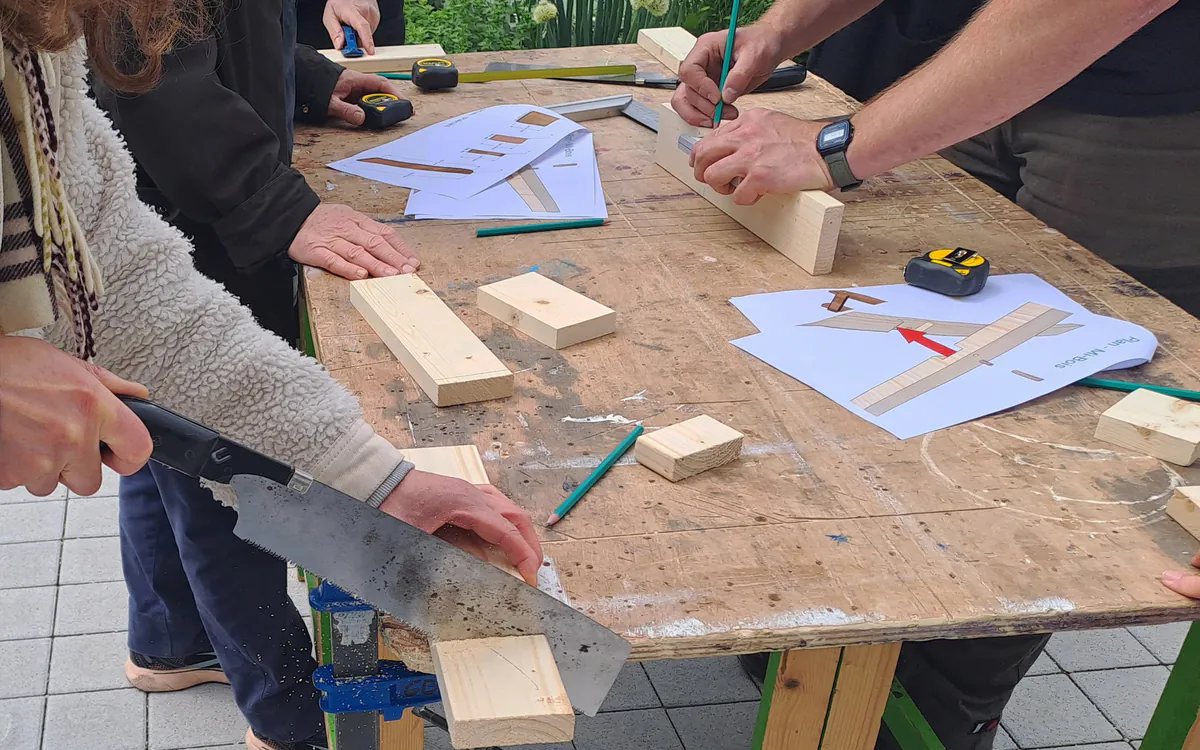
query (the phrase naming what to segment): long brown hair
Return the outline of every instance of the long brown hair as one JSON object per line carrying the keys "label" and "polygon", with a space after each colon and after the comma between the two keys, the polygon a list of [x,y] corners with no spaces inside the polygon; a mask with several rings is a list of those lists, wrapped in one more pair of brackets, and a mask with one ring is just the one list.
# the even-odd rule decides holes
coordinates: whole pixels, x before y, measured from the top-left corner
{"label": "long brown hair", "polygon": [[53,52],[64,50],[83,35],[86,39],[91,69],[115,90],[138,93],[152,89],[161,74],[163,55],[181,41],[202,32],[209,20],[211,8],[205,0],[0,0],[0,32],[7,38],[14,38],[34,50]]}

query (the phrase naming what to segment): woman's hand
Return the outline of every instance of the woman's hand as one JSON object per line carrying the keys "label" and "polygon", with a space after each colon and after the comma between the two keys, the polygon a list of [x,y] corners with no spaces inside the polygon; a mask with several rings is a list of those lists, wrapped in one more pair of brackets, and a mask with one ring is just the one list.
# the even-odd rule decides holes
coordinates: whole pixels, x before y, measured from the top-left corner
{"label": "woman's hand", "polygon": [[[1178,571],[1165,571],[1162,577],[1164,585],[1176,592],[1187,597],[1200,600],[1200,574],[1194,573],[1186,573]],[[1200,554],[1199,552],[1192,561],[1193,567],[1200,568]]]}

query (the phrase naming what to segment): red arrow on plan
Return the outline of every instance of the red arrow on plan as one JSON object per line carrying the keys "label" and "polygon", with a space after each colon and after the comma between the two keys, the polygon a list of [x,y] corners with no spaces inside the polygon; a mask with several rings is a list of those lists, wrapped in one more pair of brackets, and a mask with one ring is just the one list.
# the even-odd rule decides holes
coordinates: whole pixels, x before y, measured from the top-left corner
{"label": "red arrow on plan", "polygon": [[913,343],[917,343],[944,357],[949,357],[955,354],[957,351],[931,340],[923,332],[901,327],[895,329],[902,335],[906,342]]}

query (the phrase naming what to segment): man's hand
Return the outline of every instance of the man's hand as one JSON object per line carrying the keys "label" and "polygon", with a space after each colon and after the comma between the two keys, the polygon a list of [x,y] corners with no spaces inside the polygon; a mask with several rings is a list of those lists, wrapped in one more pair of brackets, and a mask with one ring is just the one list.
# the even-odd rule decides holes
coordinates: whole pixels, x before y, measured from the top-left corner
{"label": "man's hand", "polygon": [[329,34],[335,49],[343,49],[345,42],[342,25],[348,25],[355,31],[359,45],[367,54],[373,55],[375,51],[373,32],[378,26],[380,19],[380,11],[376,0],[327,0],[323,15],[323,23]]}
{"label": "man's hand", "polygon": [[777,32],[760,24],[737,30],[734,43],[733,62],[727,77],[723,94],[719,86],[728,31],[711,32],[701,36],[679,68],[680,84],[673,95],[672,106],[685,121],[694,126],[711,127],[716,105],[723,98],[726,104],[723,110],[723,118],[730,119],[738,117],[738,110],[731,106],[740,96],[755,89],[769,77],[783,57],[781,50],[782,40]]}
{"label": "man's hand", "polygon": [[301,227],[289,249],[289,257],[299,263],[322,268],[336,275],[353,280],[415,272],[421,263],[391,227],[374,221],[346,205],[322,203],[313,212]]}
{"label": "man's hand", "polygon": [[359,99],[364,95],[372,93],[388,93],[403,98],[401,89],[389,80],[378,76],[345,69],[340,75],[333,90],[329,104],[328,114],[354,126],[362,126],[366,115],[358,104]]}
{"label": "man's hand", "polygon": [[460,479],[412,470],[380,506],[380,510],[430,534],[435,533],[475,556],[487,560],[487,547],[498,547],[529,584],[536,585],[538,570],[543,561],[542,551],[529,514],[492,486],[476,486]]}
{"label": "man's hand", "polygon": [[801,120],[771,110],[751,109],[735,120],[721,124],[714,133],[700,140],[692,150],[691,161],[696,179],[709,185],[720,193],[732,196],[737,205],[752,205],[766,194],[794,193],[804,190],[829,190],[834,187],[823,159],[816,149],[816,136],[826,123]]}
{"label": "man's hand", "polygon": [[[120,378],[104,369],[65,354],[41,340],[7,335],[0,337],[0,491],[22,486],[35,496],[48,496],[60,482],[79,495],[91,495],[102,486],[101,462],[126,476],[137,471],[148,461],[154,446],[144,424],[114,394],[148,398],[146,387]],[[109,448],[101,454],[101,442]]]}
{"label": "man's hand", "polygon": [[[1200,600],[1200,574],[1192,573],[1184,573],[1177,571],[1165,571],[1162,577],[1163,583],[1172,590],[1187,597]],[[1199,552],[1191,562],[1194,567],[1200,568],[1200,554]]]}

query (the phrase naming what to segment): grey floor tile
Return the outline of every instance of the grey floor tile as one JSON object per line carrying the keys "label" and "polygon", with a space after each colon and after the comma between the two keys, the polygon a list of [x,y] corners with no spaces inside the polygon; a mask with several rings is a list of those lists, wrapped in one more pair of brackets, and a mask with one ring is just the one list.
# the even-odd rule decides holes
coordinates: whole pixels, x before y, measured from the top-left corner
{"label": "grey floor tile", "polygon": [[1131,634],[1161,662],[1165,664],[1174,664],[1191,625],[1188,621],[1163,625],[1149,626],[1137,626],[1128,628]]}
{"label": "grey floor tile", "polygon": [[743,671],[736,657],[716,657],[718,658],[669,660],[642,662],[647,673],[664,706],[673,707],[758,700],[760,696],[759,690]]}
{"label": "grey floor tile", "polygon": [[1064,671],[1071,672],[1141,666],[1157,664],[1157,660],[1125,628],[1068,632],[1058,633],[1052,637],[1047,647],[1047,651]]}
{"label": "grey floor tile", "polygon": [[52,635],[56,588],[52,586],[6,590],[0,590],[0,641],[35,638],[46,638]]}
{"label": "grey floor tile", "polygon": [[115,581],[123,581],[123,577],[120,552],[120,538],[114,537],[67,539],[63,542],[59,584],[93,583]]}
{"label": "grey floor tile", "polygon": [[55,636],[122,631],[128,628],[128,596],[123,582],[66,585],[59,588],[55,627]]}
{"label": "grey floor tile", "polygon": [[0,545],[0,590],[4,589],[43,586],[52,586],[57,583],[61,542],[55,541]]}
{"label": "grey floor tile", "polygon": [[602,706],[601,711],[612,711],[662,707],[652,685],[641,664],[631,662],[625,664]]}
{"label": "grey floor tile", "polygon": [[1021,748],[1036,748],[1074,745],[1121,740],[1121,735],[1065,674],[1027,678],[1019,684],[1004,714],[1003,727]]}
{"label": "grey floor tile", "polygon": [[65,508],[65,501],[57,500],[46,502],[35,502],[0,505],[0,544],[7,544],[19,542],[29,542],[62,539]]}
{"label": "grey floor tile", "polygon": [[66,526],[65,536],[69,538],[115,536],[119,534],[119,498],[115,497],[74,497],[67,504]]}
{"label": "grey floor tile", "polygon": [[129,687],[123,670],[128,657],[127,636],[126,632],[118,632],[54,638],[48,693],[55,694],[120,689]]}
{"label": "grey floor tile", "polygon": [[1032,666],[1026,676],[1036,676],[1061,673],[1062,669],[1047,653],[1043,652]]}
{"label": "grey floor tile", "polygon": [[1168,671],[1163,665],[1074,675],[1076,681],[1084,692],[1122,733],[1126,739],[1142,739],[1169,675]]}
{"label": "grey floor tile", "polygon": [[0,698],[13,698],[44,695],[49,664],[51,639],[33,639],[5,642],[0,650],[3,654],[3,667],[0,671]]}
{"label": "grey floor tile", "polygon": [[208,684],[180,692],[151,694],[149,698],[149,750],[174,750],[210,745],[233,744],[244,739],[247,726],[237,707],[231,690],[228,686]]}
{"label": "grey floor tile", "polygon": [[1017,745],[1002,727],[997,730],[993,750],[1019,750]]}
{"label": "grey floor tile", "polygon": [[[102,467],[102,486],[97,492],[87,497],[114,497],[118,495],[119,487],[120,475],[107,467]],[[72,498],[77,498],[82,497],[72,492],[68,496]]]}
{"label": "grey floor tile", "polygon": [[[424,750],[452,750],[452,746],[446,731],[435,727],[425,727],[425,741]],[[506,746],[504,750],[573,750],[573,745],[569,743],[555,743],[524,746]]]}
{"label": "grey floor tile", "polygon": [[1059,749],[1061,750],[1130,750],[1131,746],[1128,742],[1112,742],[1110,743],[1104,743],[1085,745],[1078,745]]}
{"label": "grey floor tile", "polygon": [[144,750],[146,731],[146,695],[136,690],[130,689],[48,696],[43,744],[43,750]]}
{"label": "grey floor tile", "polygon": [[31,494],[23,487],[10,490],[0,490],[0,505],[30,502],[38,502],[50,500],[59,500],[67,498],[67,488],[60,484],[53,493],[45,497],[38,497]]}
{"label": "grey floor tile", "polygon": [[668,709],[669,717],[686,750],[743,750],[751,746],[759,708],[759,702],[741,703]]}
{"label": "grey floor tile", "polygon": [[595,717],[577,716],[575,743],[577,750],[684,750],[664,709],[648,709],[600,714]]}
{"label": "grey floor tile", "polygon": [[0,746],[8,750],[40,750],[45,699],[39,696],[6,700],[0,700]]}

